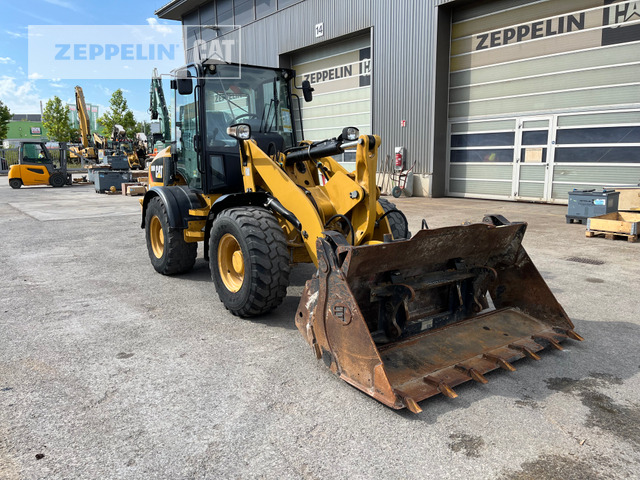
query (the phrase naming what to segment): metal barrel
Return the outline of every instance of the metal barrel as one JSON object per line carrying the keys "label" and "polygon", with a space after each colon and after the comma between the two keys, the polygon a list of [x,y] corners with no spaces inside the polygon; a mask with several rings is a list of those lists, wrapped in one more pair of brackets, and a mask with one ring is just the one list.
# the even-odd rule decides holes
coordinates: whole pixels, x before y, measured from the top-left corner
{"label": "metal barrel", "polygon": [[569,319],[522,246],[522,239],[527,227],[525,223],[494,224],[490,222],[420,231],[411,239],[364,246],[351,246],[338,234],[328,232],[317,241],[318,271],[307,283],[296,314],[296,325],[316,353],[330,369],[344,380],[392,408],[408,408],[415,413],[420,412],[419,401],[440,393],[450,397],[457,397],[453,387],[470,380],[486,384],[485,374],[493,369],[515,370],[511,363],[525,357],[540,359],[536,352],[548,347],[562,349],[560,343],[567,338],[581,340]]}

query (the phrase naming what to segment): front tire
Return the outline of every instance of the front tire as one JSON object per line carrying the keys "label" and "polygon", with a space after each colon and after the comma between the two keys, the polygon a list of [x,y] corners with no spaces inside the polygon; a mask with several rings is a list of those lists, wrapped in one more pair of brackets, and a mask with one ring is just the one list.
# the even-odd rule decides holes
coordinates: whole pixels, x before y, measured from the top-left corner
{"label": "front tire", "polygon": [[13,178],[9,180],[9,185],[14,189],[20,189],[23,184],[22,180],[18,178]]}
{"label": "front tire", "polygon": [[51,174],[49,181],[50,185],[55,188],[59,188],[63,187],[66,183],[66,176],[61,173],[58,172]]}
{"label": "front tire", "polygon": [[145,234],[148,251],[151,262],[156,271],[164,275],[172,275],[186,272],[192,269],[197,257],[197,243],[188,243],[184,241],[183,230],[179,229],[172,230],[169,226],[168,215],[163,201],[159,197],[155,197],[150,200],[147,209],[145,219]]}
{"label": "front tire", "polygon": [[211,274],[218,296],[228,310],[236,316],[245,317],[260,315],[268,312],[280,305],[286,295],[290,269],[286,237],[275,217],[268,211],[262,208],[252,207],[248,208],[234,208],[221,212],[212,225],[209,246],[210,266]]}
{"label": "front tire", "polygon": [[390,227],[394,240],[403,239],[407,239],[411,238],[411,233],[404,221],[403,214],[396,213],[400,211],[395,204],[383,198],[379,198],[378,202],[379,202],[382,208],[385,213],[390,212],[386,217]]}

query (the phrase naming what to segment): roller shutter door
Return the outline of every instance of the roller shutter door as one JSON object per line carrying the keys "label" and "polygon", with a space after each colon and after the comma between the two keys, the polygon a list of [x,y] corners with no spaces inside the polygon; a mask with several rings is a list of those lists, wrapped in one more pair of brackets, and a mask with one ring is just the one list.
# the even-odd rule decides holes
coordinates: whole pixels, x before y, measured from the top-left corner
{"label": "roller shutter door", "polygon": [[[314,89],[312,103],[301,102],[305,138],[309,140],[319,140],[337,136],[344,126],[354,126],[360,129],[362,133],[370,133],[371,125],[371,74],[370,33],[341,41],[319,46],[292,55],[292,67],[297,72],[296,84],[300,85],[303,80],[308,80]],[[303,93],[298,92],[301,98]]]}
{"label": "roller shutter door", "polygon": [[454,11],[452,23],[449,106],[449,145],[447,191],[448,195],[565,203],[569,190],[638,184],[640,179],[640,1],[576,0],[526,2],[513,0],[476,3]]}

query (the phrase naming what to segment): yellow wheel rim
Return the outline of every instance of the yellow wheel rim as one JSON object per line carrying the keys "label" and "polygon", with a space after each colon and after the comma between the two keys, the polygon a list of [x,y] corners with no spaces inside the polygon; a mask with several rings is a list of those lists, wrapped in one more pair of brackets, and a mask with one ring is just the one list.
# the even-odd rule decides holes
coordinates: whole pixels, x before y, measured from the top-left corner
{"label": "yellow wheel rim", "polygon": [[218,265],[221,278],[226,288],[232,292],[237,292],[241,289],[244,279],[244,273],[245,273],[243,256],[241,248],[238,242],[234,236],[230,234],[225,234],[220,240],[218,246]]}
{"label": "yellow wheel rim", "polygon": [[151,220],[149,230],[152,249],[154,254],[157,258],[161,258],[164,252],[164,235],[160,219],[155,215]]}

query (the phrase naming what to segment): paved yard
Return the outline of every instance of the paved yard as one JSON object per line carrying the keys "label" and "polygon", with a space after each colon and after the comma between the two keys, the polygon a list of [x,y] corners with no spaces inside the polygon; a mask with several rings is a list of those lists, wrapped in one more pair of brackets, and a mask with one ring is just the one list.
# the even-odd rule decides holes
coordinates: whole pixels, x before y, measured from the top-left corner
{"label": "paved yard", "polygon": [[393,411],[336,378],[314,356],[292,322],[305,280],[314,272],[308,266],[296,267],[285,303],[276,312],[251,322],[228,315],[214,292],[207,264],[200,258],[191,273],[171,278],[156,274],[148,261],[137,198],[96,194],[91,186],[9,189],[6,177],[0,179],[0,479],[220,478],[417,479],[427,478],[530,479],[640,478],[640,244],[584,237],[584,226],[565,224],[566,207],[459,199],[400,199],[396,204],[407,213],[414,233],[424,217],[432,228],[481,220],[484,213],[500,213],[510,219],[530,222],[524,245],[586,342],[566,342],[564,351],[543,351],[541,361],[521,360],[514,373],[499,371],[488,374],[488,385],[466,383],[455,390],[461,396],[453,400],[440,396],[421,402],[422,414]]}

